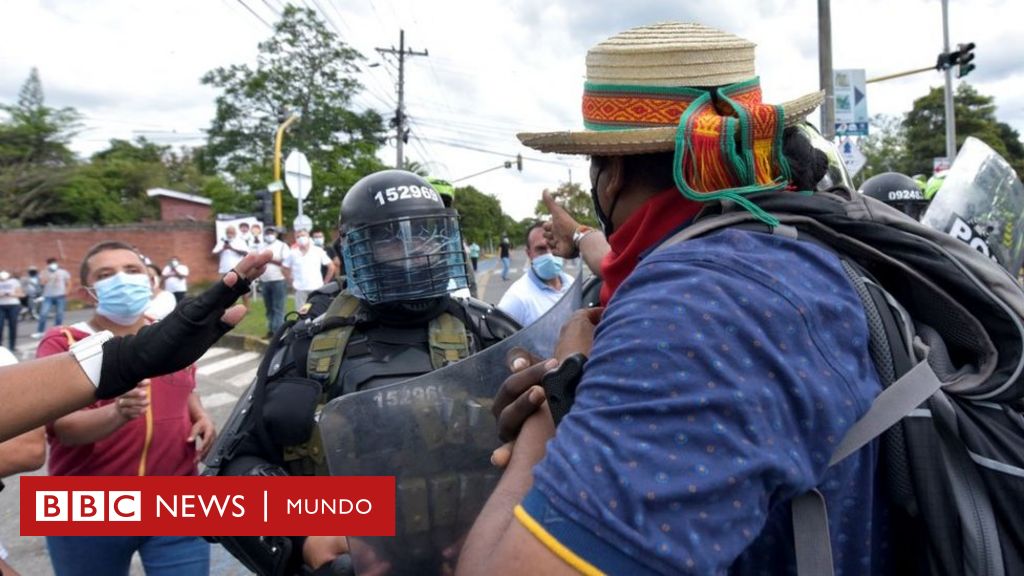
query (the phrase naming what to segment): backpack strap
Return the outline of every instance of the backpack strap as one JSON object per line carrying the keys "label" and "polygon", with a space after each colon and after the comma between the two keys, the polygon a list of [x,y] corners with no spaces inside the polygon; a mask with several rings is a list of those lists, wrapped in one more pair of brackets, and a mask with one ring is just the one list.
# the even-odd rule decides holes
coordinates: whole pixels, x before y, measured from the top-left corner
{"label": "backpack strap", "polygon": [[[346,347],[355,327],[355,322],[350,321],[361,308],[362,302],[348,291],[342,291],[331,303],[321,319],[325,325],[335,324],[334,326],[315,334],[310,343],[306,361],[306,375],[322,384],[322,395],[333,385],[337,378]],[[339,321],[332,322],[332,318]]]}
{"label": "backpack strap", "polygon": [[431,355],[431,363],[435,370],[470,356],[469,339],[465,324],[449,312],[444,312],[431,320],[429,324],[428,339]]}
{"label": "backpack strap", "polygon": [[793,527],[796,565],[798,576],[832,576],[834,569],[829,533],[829,523],[826,504],[823,496],[816,488],[791,499],[791,510]]}
{"label": "backpack strap", "polygon": [[[882,434],[940,390],[942,383],[925,358],[876,397],[867,413],[850,428],[834,452],[828,466],[835,465]],[[833,569],[827,513],[823,497],[816,489],[792,499],[792,514],[798,576],[832,576]]]}

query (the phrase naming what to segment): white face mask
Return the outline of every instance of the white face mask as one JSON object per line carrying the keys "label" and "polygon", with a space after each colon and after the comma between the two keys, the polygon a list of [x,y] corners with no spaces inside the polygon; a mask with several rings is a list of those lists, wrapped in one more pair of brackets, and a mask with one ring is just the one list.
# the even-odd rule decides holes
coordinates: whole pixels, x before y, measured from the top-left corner
{"label": "white face mask", "polygon": [[56,263],[52,263],[48,265],[48,269],[51,271],[57,271],[58,269],[58,264]]}
{"label": "white face mask", "polygon": [[0,281],[4,281],[9,280],[10,276],[9,272],[5,271],[1,271],[3,272],[0,272]]}
{"label": "white face mask", "polygon": [[273,243],[276,239],[276,235],[274,234],[265,234],[263,237],[264,241],[269,244],[269,243]]}
{"label": "white face mask", "polygon": [[300,246],[305,247],[309,245],[310,241],[309,237],[303,236],[304,237],[299,237],[297,240],[297,244]]}

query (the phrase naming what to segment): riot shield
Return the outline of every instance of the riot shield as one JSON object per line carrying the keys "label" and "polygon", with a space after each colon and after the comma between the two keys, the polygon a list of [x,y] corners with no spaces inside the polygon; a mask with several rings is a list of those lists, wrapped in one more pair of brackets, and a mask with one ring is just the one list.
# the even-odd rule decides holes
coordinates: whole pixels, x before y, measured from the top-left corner
{"label": "riot shield", "polygon": [[349,538],[356,574],[380,571],[386,565],[388,574],[435,574],[454,564],[460,544],[501,475],[489,462],[491,452],[500,445],[491,406],[499,386],[510,373],[505,360],[510,348],[520,346],[543,358],[552,356],[561,327],[581,304],[582,278],[577,278],[572,289],[539,320],[498,344],[457,363],[407,381],[343,396],[328,403],[320,413],[319,428],[331,475],[395,475],[397,489],[396,536],[387,538]]}
{"label": "riot shield", "polygon": [[1015,276],[1020,269],[1024,256],[1024,186],[1010,165],[984,142],[969,136],[946,175],[945,180],[921,219],[923,224],[956,237],[994,260]]}

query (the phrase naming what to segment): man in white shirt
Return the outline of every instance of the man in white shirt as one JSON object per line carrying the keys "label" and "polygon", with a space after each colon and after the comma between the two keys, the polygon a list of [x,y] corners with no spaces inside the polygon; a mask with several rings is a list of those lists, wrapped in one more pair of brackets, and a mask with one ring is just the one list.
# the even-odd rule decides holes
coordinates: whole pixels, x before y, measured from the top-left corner
{"label": "man in white shirt", "polygon": [[[312,244],[308,230],[297,230],[295,234],[296,242],[285,264],[291,271],[292,285],[295,290],[295,302],[296,310],[300,310],[305,303],[309,293],[321,287],[334,275],[335,269],[334,264],[323,249]],[[327,266],[326,274],[321,274],[321,266]]]}
{"label": "man in white shirt", "polygon": [[524,327],[533,322],[550,309],[565,293],[572,286],[573,278],[561,271],[564,263],[562,258],[551,254],[544,233],[542,221],[531,226],[527,233],[526,253],[530,261],[530,266],[526,273],[513,283],[505,293],[497,307],[519,322]]}
{"label": "man in white shirt", "polygon": [[265,303],[268,328],[267,339],[271,336],[280,328],[284,321],[286,296],[287,290],[284,271],[282,267],[288,259],[291,252],[289,246],[278,238],[278,230],[269,225],[261,240],[260,249],[271,251],[271,260],[266,266],[265,272],[259,277],[260,290]]}
{"label": "man in white shirt", "polygon": [[219,265],[218,272],[223,275],[232,270],[244,256],[248,254],[248,247],[242,239],[238,236],[235,226],[227,226],[225,233],[225,237],[221,238],[216,246],[212,249],[212,254],[219,254]]}
{"label": "man in white shirt", "polygon": [[168,264],[162,270],[161,275],[164,280],[164,290],[173,294],[177,302],[180,302],[185,296],[187,292],[187,278],[189,274],[189,268],[185,265],[181,264],[177,256],[172,256]]}
{"label": "man in white shirt", "polygon": [[[233,269],[249,252],[248,244],[237,234],[237,229],[233,226],[229,225],[225,230],[225,237],[221,238],[218,244],[212,250],[212,254],[219,254],[219,265],[218,270],[221,275],[225,274]],[[249,294],[242,296],[243,305],[249,306]]]}

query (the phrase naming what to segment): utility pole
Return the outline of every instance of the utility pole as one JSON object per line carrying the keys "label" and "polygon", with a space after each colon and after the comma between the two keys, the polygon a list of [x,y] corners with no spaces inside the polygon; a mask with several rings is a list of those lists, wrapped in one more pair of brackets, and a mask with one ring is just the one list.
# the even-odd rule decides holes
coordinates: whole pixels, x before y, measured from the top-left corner
{"label": "utility pole", "polygon": [[406,137],[404,107],[404,62],[405,56],[429,56],[427,49],[417,53],[411,49],[406,50],[404,42],[404,28],[400,33],[400,42],[397,51],[393,46],[387,49],[383,48],[375,48],[379,53],[397,55],[399,72],[398,83],[398,97],[395,122],[396,132],[396,169],[402,169],[404,164],[403,153],[403,147]]}
{"label": "utility pole", "polygon": [[835,136],[835,118],[832,58],[831,31],[830,0],[818,0],[818,22],[819,66],[820,86],[825,92],[825,98],[821,108],[821,131],[825,138],[831,141]]}
{"label": "utility pole", "polygon": [[[952,82],[952,71],[951,66],[945,69],[945,111],[946,133],[946,154],[948,162],[952,162],[956,155],[956,146],[955,115]],[[948,18],[948,0],[942,0],[943,35],[944,37],[944,53],[949,55],[950,49]]]}

